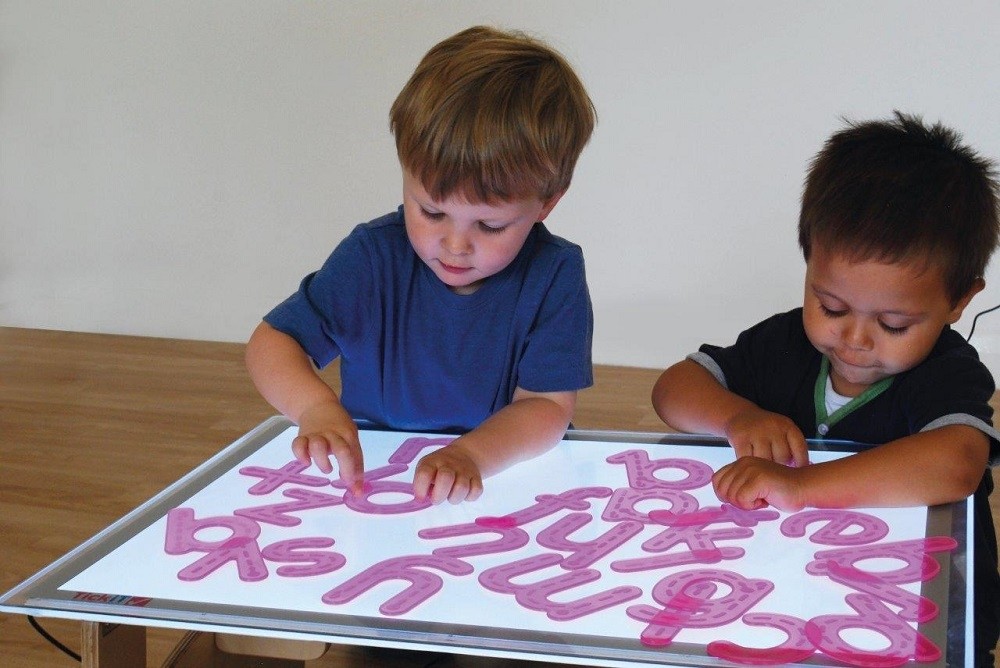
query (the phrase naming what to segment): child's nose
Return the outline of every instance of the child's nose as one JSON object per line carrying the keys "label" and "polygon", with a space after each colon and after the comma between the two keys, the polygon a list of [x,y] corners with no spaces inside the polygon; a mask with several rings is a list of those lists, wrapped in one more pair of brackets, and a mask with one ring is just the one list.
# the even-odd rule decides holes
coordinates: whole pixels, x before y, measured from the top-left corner
{"label": "child's nose", "polygon": [[866,323],[859,319],[851,319],[845,326],[843,333],[843,339],[850,348],[860,350],[870,350],[873,344],[873,340],[869,333]]}
{"label": "child's nose", "polygon": [[471,250],[471,244],[468,234],[462,230],[451,227],[445,234],[442,240],[442,245],[446,251],[454,255],[461,255],[468,254]]}

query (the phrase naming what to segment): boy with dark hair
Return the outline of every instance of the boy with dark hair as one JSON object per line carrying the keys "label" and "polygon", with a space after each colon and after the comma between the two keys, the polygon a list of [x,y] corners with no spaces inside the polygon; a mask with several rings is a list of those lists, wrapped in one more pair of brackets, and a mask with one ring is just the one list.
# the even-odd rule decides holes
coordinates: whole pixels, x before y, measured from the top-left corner
{"label": "boy with dark hair", "polygon": [[[651,396],[659,417],[677,429],[725,435],[739,459],[717,471],[712,481],[719,499],[745,509],[771,506],[793,512],[808,506],[830,508],[925,505],[953,502],[975,494],[975,629],[977,665],[993,665],[990,654],[1000,633],[1000,577],[997,570],[997,543],[988,500],[994,484],[988,464],[1000,461],[1000,435],[991,424],[994,381],[972,346],[950,327],[984,285],[983,274],[998,239],[997,183],[992,164],[962,144],[956,132],[897,112],[892,120],[854,124],[830,137],[811,165],[804,190],[798,237],[807,264],[803,307],[771,317],[743,332],[731,347],[706,346],[663,372]],[[872,445],[854,456],[809,465],[805,437],[844,439]]]}
{"label": "boy with dark hair", "polygon": [[[394,429],[468,432],[419,460],[413,482],[416,497],[455,503],[479,498],[484,477],[555,446],[573,415],[577,391],[592,384],[591,349],[592,317],[581,248],[549,233],[542,222],[568,188],[577,159],[593,130],[597,114],[583,86],[566,61],[546,45],[523,34],[475,26],[444,40],[427,53],[393,104],[390,117],[402,171],[403,204],[394,212],[359,226],[337,247],[320,270],[304,278],[298,291],[265,316],[247,344],[247,367],[262,396],[300,426],[292,447],[297,458],[330,473],[335,457],[342,479],[356,492],[362,487],[363,459],[355,419]],[[343,395],[339,397],[314,371],[340,356]]]}

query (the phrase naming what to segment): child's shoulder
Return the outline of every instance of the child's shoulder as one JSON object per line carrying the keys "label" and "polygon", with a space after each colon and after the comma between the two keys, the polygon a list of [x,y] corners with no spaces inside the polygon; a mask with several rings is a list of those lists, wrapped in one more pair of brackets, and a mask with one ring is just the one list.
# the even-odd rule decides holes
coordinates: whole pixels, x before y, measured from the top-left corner
{"label": "child's shoulder", "polygon": [[365,236],[396,235],[401,233],[405,235],[405,219],[403,213],[403,208],[401,204],[395,211],[390,212],[364,223],[358,224],[351,233],[353,234]]}
{"label": "child's shoulder", "polygon": [[510,281],[527,287],[528,292],[556,299],[563,291],[574,294],[582,289],[586,289],[586,281],[583,251],[579,245],[553,234],[541,223],[536,223],[526,239],[516,259],[505,269],[497,275],[497,279],[502,282]]}
{"label": "child's shoulder", "polygon": [[[527,284],[547,285],[560,284],[567,286],[586,285],[583,250],[580,246],[550,232],[540,221],[534,225],[516,259],[504,273],[513,276],[520,276],[518,280]],[[545,291],[549,288],[538,288]]]}
{"label": "child's shoulder", "polygon": [[983,412],[989,418],[988,404],[996,389],[993,377],[988,367],[980,360],[976,349],[955,331],[947,326],[927,357],[914,367],[897,375],[893,387],[893,394],[910,409],[932,406],[935,412],[946,410],[951,413],[972,413]]}
{"label": "child's shoulder", "polygon": [[531,252],[536,255],[546,255],[578,258],[582,263],[583,251],[579,245],[553,233],[542,222],[535,224],[527,240],[525,245],[531,247]]}
{"label": "child's shoulder", "polygon": [[[891,394],[910,422],[921,426],[933,423],[944,424],[959,423],[981,428],[992,439],[996,438],[996,432],[989,428],[992,412],[989,403],[997,387],[989,368],[981,361],[975,348],[950,327],[946,327],[928,356],[913,368],[899,374],[892,386]],[[982,422],[955,421],[950,416],[970,416]],[[1000,455],[999,448],[991,456],[992,460]]]}
{"label": "child's shoulder", "polygon": [[[734,343],[724,348],[720,346],[709,344],[704,345],[699,349],[715,357],[723,355],[746,359],[766,359],[779,360],[804,368],[812,368],[820,355],[806,335],[802,318],[802,307],[772,315],[752,325],[740,332]],[[716,351],[713,355],[710,351]]]}
{"label": "child's shoulder", "polygon": [[806,339],[803,323],[803,310],[800,306],[791,310],[774,314],[760,321],[746,329],[740,336],[765,337],[775,337],[783,339]]}
{"label": "child's shoulder", "polygon": [[356,225],[342,243],[357,248],[358,246],[379,255],[387,252],[394,254],[400,250],[408,248],[409,244],[406,232],[402,205],[397,210],[383,215],[369,221]]}
{"label": "child's shoulder", "polygon": [[926,358],[914,367],[907,373],[918,381],[930,382],[942,376],[952,376],[970,374],[982,375],[993,379],[988,367],[980,360],[977,349],[960,334],[950,327],[946,327],[941,334]]}

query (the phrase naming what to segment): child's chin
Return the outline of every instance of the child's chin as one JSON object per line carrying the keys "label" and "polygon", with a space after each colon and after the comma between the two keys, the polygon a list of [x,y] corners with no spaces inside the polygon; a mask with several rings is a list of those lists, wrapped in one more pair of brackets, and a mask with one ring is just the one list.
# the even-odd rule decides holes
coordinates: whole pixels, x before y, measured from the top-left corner
{"label": "child's chin", "polygon": [[482,281],[481,280],[469,281],[457,281],[452,278],[452,280],[444,280],[442,277],[442,280],[453,293],[464,295],[471,294],[477,291],[481,285]]}
{"label": "child's chin", "polygon": [[856,396],[873,384],[881,380],[886,376],[882,374],[861,369],[847,368],[842,367],[836,370],[836,375],[839,376],[839,382],[835,384],[849,391],[845,392],[838,392],[847,396]]}

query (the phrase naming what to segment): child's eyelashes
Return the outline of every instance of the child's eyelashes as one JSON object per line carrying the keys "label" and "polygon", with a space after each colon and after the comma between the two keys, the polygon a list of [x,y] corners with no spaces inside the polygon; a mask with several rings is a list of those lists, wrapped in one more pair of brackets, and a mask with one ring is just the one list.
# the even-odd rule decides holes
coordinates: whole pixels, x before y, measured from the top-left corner
{"label": "child's eyelashes", "polygon": [[[481,231],[488,234],[498,234],[502,233],[507,229],[507,225],[495,226],[481,220],[476,222],[477,228]],[[445,212],[429,210],[420,206],[420,212],[422,216],[431,221],[440,221],[445,219]]]}
{"label": "child's eyelashes", "polygon": [[828,307],[820,303],[820,308],[823,313],[827,316],[833,318],[837,318],[846,315],[847,311],[845,310],[835,310]]}
{"label": "child's eyelashes", "polygon": [[909,327],[907,326],[894,327],[882,322],[879,322],[880,327],[887,333],[891,335],[901,335],[905,334]]}
{"label": "child's eyelashes", "polygon": [[[897,326],[893,326],[878,320],[879,327],[888,334],[893,335],[904,335],[908,330],[910,325]],[[827,317],[834,318],[839,318],[845,316],[849,312],[845,309],[841,310],[834,310],[824,305],[820,304],[820,309]]]}
{"label": "child's eyelashes", "polygon": [[478,224],[480,230],[488,234],[499,234],[505,231],[506,226],[496,227],[491,226],[481,221]]}

